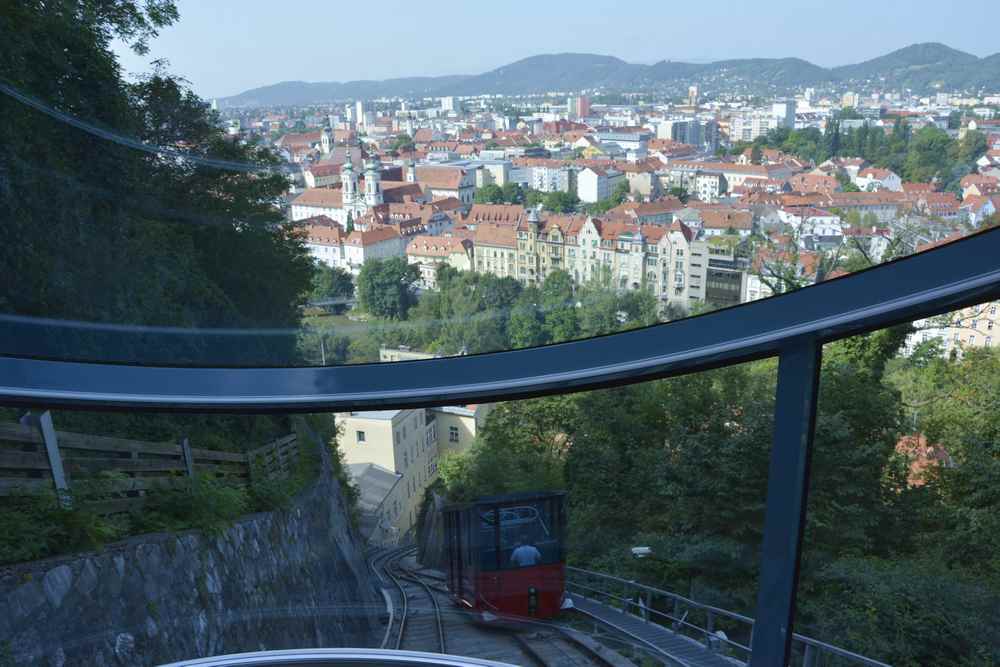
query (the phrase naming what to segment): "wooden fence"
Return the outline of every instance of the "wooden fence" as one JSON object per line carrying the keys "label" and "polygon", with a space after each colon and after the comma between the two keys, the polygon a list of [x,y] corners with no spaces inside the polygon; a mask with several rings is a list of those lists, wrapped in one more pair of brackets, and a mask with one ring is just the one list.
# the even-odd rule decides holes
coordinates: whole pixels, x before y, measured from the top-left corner
{"label": "wooden fence", "polygon": [[299,449],[296,434],[291,434],[246,453],[246,458],[249,472],[253,479],[262,478],[269,479],[286,477],[291,474],[293,466],[299,455]]}
{"label": "wooden fence", "polygon": [[193,447],[186,437],[177,443],[158,443],[61,431],[54,428],[50,414],[46,412],[15,423],[0,423],[0,497],[53,491],[67,503],[71,502],[75,484],[100,480],[100,473],[118,473],[108,484],[108,493],[92,506],[101,513],[108,514],[135,509],[143,504],[148,493],[186,483],[185,478],[206,476],[244,486],[257,478],[271,479],[289,475],[299,454],[297,438],[294,433],[247,453],[215,451]]}

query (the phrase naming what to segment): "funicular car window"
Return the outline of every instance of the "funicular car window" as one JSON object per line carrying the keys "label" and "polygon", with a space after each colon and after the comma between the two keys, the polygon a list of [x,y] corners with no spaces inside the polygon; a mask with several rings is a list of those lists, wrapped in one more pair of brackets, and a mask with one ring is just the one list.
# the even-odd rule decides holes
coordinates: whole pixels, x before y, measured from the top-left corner
{"label": "funicular car window", "polygon": [[513,552],[520,546],[533,547],[538,550],[538,557],[527,562],[536,565],[544,565],[559,562],[561,549],[558,531],[559,515],[556,502],[551,499],[527,501],[514,506],[480,510],[480,546],[482,570],[509,569],[521,567],[511,560]]}

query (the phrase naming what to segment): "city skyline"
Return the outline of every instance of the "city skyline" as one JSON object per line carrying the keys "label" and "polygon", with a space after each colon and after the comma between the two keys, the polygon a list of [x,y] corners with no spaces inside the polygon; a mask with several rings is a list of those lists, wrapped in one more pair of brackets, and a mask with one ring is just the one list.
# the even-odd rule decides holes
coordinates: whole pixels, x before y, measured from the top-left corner
{"label": "city skyline", "polygon": [[[531,14],[488,12],[477,6],[448,7],[447,12],[401,2],[388,2],[378,16],[369,16],[366,6],[316,5],[309,12],[280,13],[259,0],[199,2],[178,0],[181,20],[161,33],[146,56],[137,56],[121,43],[114,46],[124,69],[130,76],[149,71],[153,60],[166,58],[172,72],[189,80],[196,93],[209,98],[235,95],[246,90],[283,81],[343,81],[482,73],[526,57],[544,53],[581,52],[615,56],[631,63],[651,63],[661,60],[700,62],[738,58],[798,57],[824,67],[860,62],[918,42],[937,41],[981,57],[997,52],[986,31],[969,34],[964,16],[991,7],[986,1],[974,0],[958,9],[921,2],[910,3],[903,21],[897,8],[849,0],[838,5],[836,12],[814,0],[797,3],[791,12],[786,2],[757,3],[752,7],[730,3],[690,9],[641,1],[625,15],[585,2],[534,7]],[[468,39],[477,26],[485,33],[484,39]],[[260,48],[271,41],[277,46],[271,51]],[[768,34],[783,36],[779,39],[760,39]]]}

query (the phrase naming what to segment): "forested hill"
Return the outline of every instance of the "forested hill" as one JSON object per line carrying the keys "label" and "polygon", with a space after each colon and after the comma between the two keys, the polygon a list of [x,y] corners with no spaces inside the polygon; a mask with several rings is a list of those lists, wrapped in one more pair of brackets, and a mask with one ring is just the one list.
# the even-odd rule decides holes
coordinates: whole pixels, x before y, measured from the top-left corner
{"label": "forested hill", "polygon": [[303,105],[331,100],[382,97],[433,95],[442,88],[460,84],[471,77],[455,76],[402,78],[379,81],[319,82],[288,81],[254,89],[219,101],[222,106],[249,107]]}
{"label": "forested hill", "polygon": [[881,82],[890,87],[925,91],[933,89],[975,89],[984,88],[996,90],[1000,85],[1000,53],[982,59],[939,43],[924,43],[910,46],[880,57],[858,64],[835,68],[832,72],[839,80],[877,83]]}
{"label": "forested hill", "polygon": [[526,94],[591,89],[684,91],[688,85],[697,84],[707,91],[736,90],[780,93],[805,86],[848,85],[908,88],[916,92],[973,89],[1000,90],[1000,52],[983,59],[936,42],[913,45],[862,63],[827,69],[798,58],[728,60],[699,64],[664,60],[651,65],[635,64],[607,55],[568,53],[532,56],[479,75],[405,78],[380,81],[365,81],[313,83],[290,81],[254,89],[219,101],[223,107],[242,107],[296,105],[388,96],[425,96],[500,94]]}

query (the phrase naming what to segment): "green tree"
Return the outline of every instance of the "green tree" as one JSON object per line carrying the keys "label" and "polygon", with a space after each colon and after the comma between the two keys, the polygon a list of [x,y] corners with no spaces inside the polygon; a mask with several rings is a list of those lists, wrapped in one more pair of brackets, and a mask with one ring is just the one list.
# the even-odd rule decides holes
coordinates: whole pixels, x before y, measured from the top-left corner
{"label": "green tree", "polygon": [[525,194],[524,205],[532,209],[544,204],[545,194],[543,192],[529,188]]}
{"label": "green tree", "polygon": [[763,161],[763,151],[760,143],[755,142],[753,145],[750,160],[753,165],[761,165]]}
{"label": "green tree", "polygon": [[559,213],[570,213],[574,212],[579,204],[579,199],[575,193],[571,193],[556,191],[545,194],[543,201],[544,208],[549,211]]}
{"label": "green tree", "polygon": [[419,268],[407,262],[405,258],[396,257],[384,260],[370,259],[365,262],[360,271],[357,282],[357,292],[360,306],[369,313],[377,317],[398,320],[406,319],[409,309],[417,302],[413,287],[419,278]]}
{"label": "green tree", "polygon": [[347,271],[339,267],[330,267],[320,262],[316,262],[313,277],[310,299],[314,301],[339,298],[354,298],[354,286],[351,274]]}
{"label": "green tree", "polygon": [[669,195],[678,199],[683,203],[686,204],[689,198],[689,194],[685,188],[677,186],[671,188],[668,192]]}
{"label": "green tree", "polygon": [[354,233],[355,229],[353,219],[353,215],[352,211],[348,211],[347,215],[347,219],[345,228],[345,232],[348,234]]}
{"label": "green tree", "polygon": [[507,182],[502,188],[502,198],[505,203],[510,204],[523,205],[525,202],[525,192],[520,184],[512,182]]}
{"label": "green tree", "polygon": [[904,164],[904,175],[907,180],[917,182],[926,182],[938,177],[949,177],[947,163],[952,141],[946,132],[935,127],[928,126],[918,131],[914,136],[908,148]]}
{"label": "green tree", "polygon": [[415,144],[413,138],[409,135],[404,133],[396,136],[389,145],[389,150],[396,153],[407,153],[415,151]]}
{"label": "green tree", "polygon": [[488,416],[481,435],[468,453],[447,458],[441,465],[441,476],[450,499],[467,500],[490,494],[563,488],[563,460],[566,448],[565,425],[574,415],[574,403],[571,397],[555,397],[500,404]]}
{"label": "green tree", "polygon": [[579,337],[579,327],[578,316],[572,277],[566,271],[558,270],[550,273],[545,279],[541,288],[541,308],[543,315],[543,329],[548,340],[552,342],[561,342],[574,339]]}
{"label": "green tree", "polygon": [[498,186],[494,184],[487,184],[476,191],[475,198],[475,203],[480,204],[500,204],[504,202],[504,194],[502,189]]}
{"label": "green tree", "polygon": [[[151,37],[178,18],[173,1],[88,0],[63,11],[38,2],[17,3],[4,9],[0,18],[0,67],[5,83],[58,112],[70,113],[84,123],[150,145],[184,149],[177,159],[156,160],[126,142],[109,141],[106,131],[93,131],[57,120],[7,95],[0,96],[0,203],[6,212],[0,251],[0,271],[19,280],[0,282],[0,303],[11,313],[89,321],[177,327],[297,328],[313,267],[298,232],[285,223],[275,204],[288,188],[274,154],[226,140],[208,106],[162,67],[134,83],[123,80],[110,43],[118,37],[143,54]],[[100,358],[216,362],[291,363],[297,350],[294,337],[243,337],[237,346],[225,337],[131,337],[109,344],[105,333],[78,331],[52,342],[77,356]],[[227,164],[257,165],[259,169],[229,169]],[[240,257],[242,262],[220,261],[219,257]]]}
{"label": "green tree", "polygon": [[543,318],[539,307],[541,296],[537,288],[529,287],[524,290],[512,309],[509,324],[510,348],[521,348],[538,346],[547,342],[546,335],[543,325]]}

